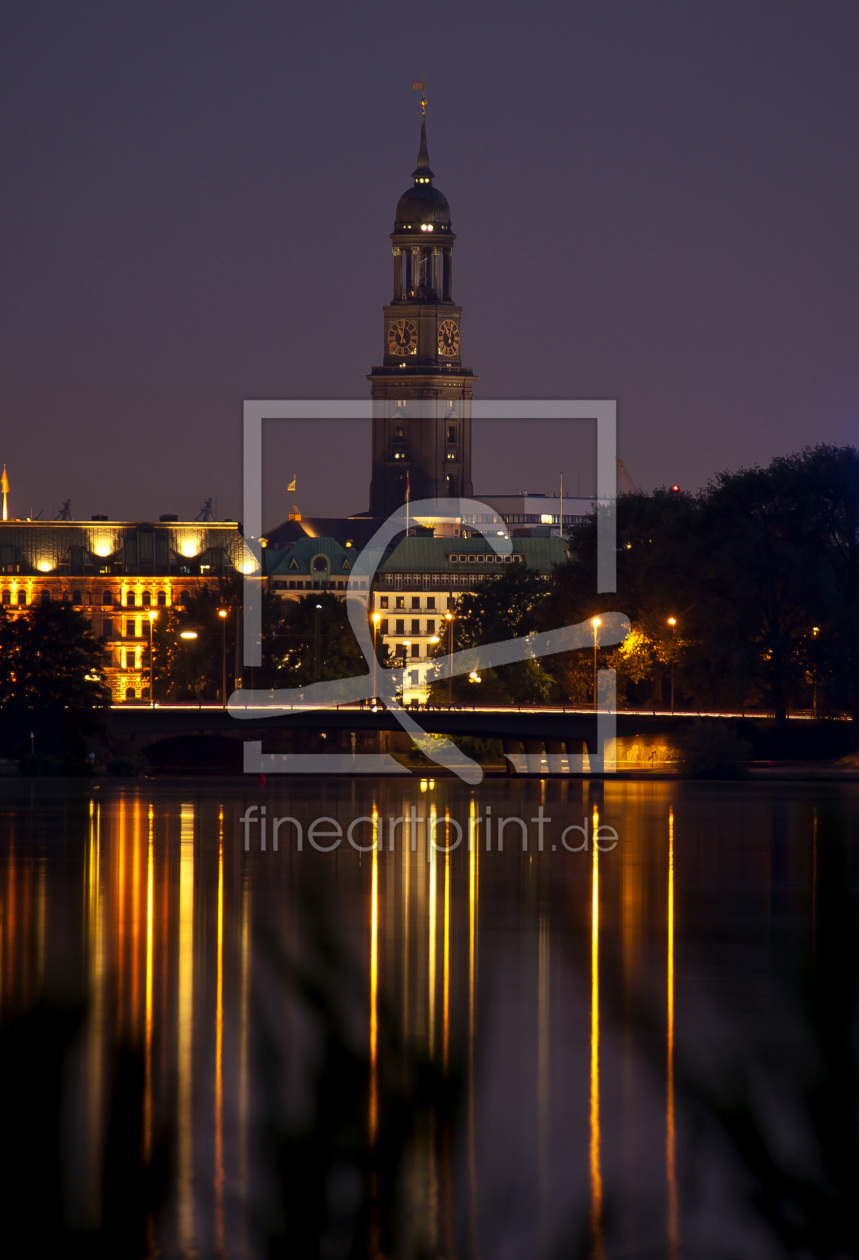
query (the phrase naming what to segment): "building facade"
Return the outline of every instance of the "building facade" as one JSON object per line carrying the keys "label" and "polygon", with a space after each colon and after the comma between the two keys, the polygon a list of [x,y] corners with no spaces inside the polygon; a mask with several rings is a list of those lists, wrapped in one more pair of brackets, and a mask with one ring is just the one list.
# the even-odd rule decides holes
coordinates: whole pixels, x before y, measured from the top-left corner
{"label": "building facade", "polygon": [[219,579],[254,567],[236,522],[182,522],[168,516],[155,523],[125,523],[96,518],[88,522],[49,522],[11,521],[0,523],[0,605],[8,615],[20,615],[34,604],[58,601],[74,606],[87,617],[96,636],[105,640],[107,676],[114,702],[149,699],[148,653],[151,624],[161,610],[184,602],[203,585],[217,587]]}
{"label": "building facade", "polygon": [[426,675],[439,642],[445,650],[456,649],[456,608],[459,598],[516,566],[533,571],[546,578],[567,558],[566,542],[557,538],[514,538],[510,556],[500,557],[483,538],[441,538],[418,536],[405,538],[389,550],[375,574],[370,595],[370,614],[379,647],[386,646],[392,660],[404,668],[403,699],[425,701],[428,693]]}

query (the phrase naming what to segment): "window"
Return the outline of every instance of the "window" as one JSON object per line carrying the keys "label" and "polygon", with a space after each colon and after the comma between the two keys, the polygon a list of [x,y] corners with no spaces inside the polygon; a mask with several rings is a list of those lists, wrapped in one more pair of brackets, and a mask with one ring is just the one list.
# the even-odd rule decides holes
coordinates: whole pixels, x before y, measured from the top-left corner
{"label": "window", "polygon": [[3,590],[2,595],[2,605],[10,605],[11,601],[11,592],[8,590]]}
{"label": "window", "polygon": [[44,605],[50,603],[51,598],[50,591],[44,588],[41,593],[41,603]]}
{"label": "window", "polygon": [[420,644],[416,643],[412,643],[411,648],[411,654],[412,658],[420,658]]}
{"label": "window", "polygon": [[427,621],[426,628],[426,633],[429,635],[434,636],[436,632],[436,624],[434,619],[432,619]]}
{"label": "window", "polygon": [[182,592],[180,600],[181,605],[186,607],[190,605],[191,601],[190,593],[187,590]]}
{"label": "window", "polygon": [[17,602],[20,607],[27,604],[27,598],[25,590],[19,590],[17,597]]}
{"label": "window", "polygon": [[126,599],[126,607],[136,607],[136,597],[134,592],[128,591]]}
{"label": "window", "polygon": [[412,619],[411,624],[411,634],[415,635],[420,633],[420,623],[418,619]]}
{"label": "window", "polygon": [[151,607],[151,595],[149,591],[145,591],[142,596],[142,607]]}
{"label": "window", "polygon": [[411,670],[409,673],[410,685],[415,686],[419,684],[419,670]]}
{"label": "window", "polygon": [[420,609],[420,596],[413,596],[412,598],[411,605],[412,609]]}
{"label": "window", "polygon": [[125,653],[125,669],[135,669],[135,653],[130,651]]}
{"label": "window", "polygon": [[395,634],[401,635],[405,633],[404,628],[404,620],[398,618],[395,622]]}
{"label": "window", "polygon": [[130,637],[132,638],[136,637],[136,619],[128,619],[126,622],[126,637]]}
{"label": "window", "polygon": [[436,606],[436,601],[434,596],[427,596],[427,610],[435,610]]}
{"label": "window", "polygon": [[102,633],[105,638],[113,638],[113,618],[104,618],[102,626]]}
{"label": "window", "polygon": [[456,426],[449,424],[447,432],[447,439],[449,443],[455,443],[456,439]]}
{"label": "window", "polygon": [[389,605],[389,600],[387,595],[380,597],[379,605],[381,609],[388,609]]}
{"label": "window", "polygon": [[134,687],[127,687],[125,695],[126,700],[136,700],[136,692]]}
{"label": "window", "polygon": [[80,606],[83,602],[82,595],[80,590],[73,590],[71,598],[74,605]]}
{"label": "window", "polygon": [[395,609],[404,609],[405,605],[405,598],[402,596],[396,596],[395,599]]}
{"label": "window", "polygon": [[166,607],[167,603],[166,594],[164,591],[159,591],[157,597],[157,601],[158,607]]}
{"label": "window", "polygon": [[389,631],[389,623],[388,619],[383,619],[380,623],[380,631],[383,635],[387,635]]}

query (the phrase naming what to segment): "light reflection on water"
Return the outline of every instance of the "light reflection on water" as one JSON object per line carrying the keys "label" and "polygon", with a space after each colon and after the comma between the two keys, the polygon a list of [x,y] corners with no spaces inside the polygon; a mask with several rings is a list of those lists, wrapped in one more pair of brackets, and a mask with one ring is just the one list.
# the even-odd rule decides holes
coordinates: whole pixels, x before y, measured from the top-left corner
{"label": "light reflection on water", "polygon": [[[153,1255],[260,1256],[278,1191],[260,1150],[273,1105],[257,1072],[260,1037],[280,1046],[283,1121],[315,1131],[313,1081],[321,1052],[318,1017],[302,1000],[317,985],[356,1033],[355,1056],[366,1065],[362,1213],[347,1189],[334,1193],[329,1254],[348,1254],[349,1231],[366,1230],[366,1254],[383,1254],[389,1221],[376,1157],[387,1139],[392,1080],[411,1081],[399,1059],[430,1066],[458,1099],[450,1114],[429,1108],[405,1153],[406,1210],[394,1223],[398,1255],[549,1255],[559,1243],[587,1243],[592,1255],[680,1255],[712,1222],[684,1171],[689,1138],[676,1073],[679,1058],[735,1036],[734,1051],[762,1055],[787,981],[815,948],[820,809],[849,829],[858,796],[850,786],[689,785],[680,783],[488,782],[476,792],[444,779],[422,794],[417,783],[341,781],[318,785],[223,783],[3,784],[0,848],[0,1017],[79,994],[88,1003],[74,1116],[71,1218],[84,1223],[100,1220],[111,1074],[118,1045],[130,1046],[142,1059],[141,1158],[146,1166],[166,1134],[174,1144],[170,1194],[147,1226]],[[246,852],[240,819],[250,803],[308,825],[314,817],[367,820],[359,851],[345,843],[328,854],[296,847],[291,824],[261,852],[259,825]],[[569,852],[559,842],[563,826],[612,826],[620,837],[616,849]],[[409,846],[391,822],[415,806],[431,820],[440,847]],[[497,850],[500,814],[529,820],[527,844],[512,827]],[[538,852],[535,825],[539,805],[552,820]],[[312,981],[291,988],[290,967]]]}

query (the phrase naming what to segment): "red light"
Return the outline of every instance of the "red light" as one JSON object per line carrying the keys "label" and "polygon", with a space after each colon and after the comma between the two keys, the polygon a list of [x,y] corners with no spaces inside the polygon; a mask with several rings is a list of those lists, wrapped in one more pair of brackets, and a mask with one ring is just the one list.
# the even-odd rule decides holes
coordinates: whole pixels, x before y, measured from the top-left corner
{"label": "red light", "polygon": [[674,484],[671,488],[672,493],[679,493],[680,489],[678,485]]}

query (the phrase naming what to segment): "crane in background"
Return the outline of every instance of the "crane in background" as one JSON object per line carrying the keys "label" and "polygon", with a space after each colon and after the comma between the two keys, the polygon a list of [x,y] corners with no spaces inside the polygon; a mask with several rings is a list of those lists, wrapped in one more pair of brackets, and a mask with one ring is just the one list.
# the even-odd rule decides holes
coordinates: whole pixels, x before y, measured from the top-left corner
{"label": "crane in background", "polygon": [[633,494],[638,493],[638,488],[630,477],[622,459],[616,456],[616,463],[623,493]]}

